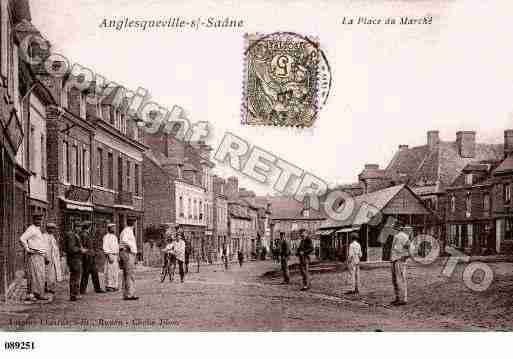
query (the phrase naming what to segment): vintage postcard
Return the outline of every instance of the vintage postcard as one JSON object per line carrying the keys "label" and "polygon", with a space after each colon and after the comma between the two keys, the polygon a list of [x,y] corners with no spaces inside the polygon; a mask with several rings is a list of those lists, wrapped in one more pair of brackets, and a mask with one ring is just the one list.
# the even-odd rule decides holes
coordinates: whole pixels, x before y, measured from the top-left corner
{"label": "vintage postcard", "polygon": [[[27,337],[28,333],[82,333],[81,340],[94,340],[94,333],[165,332],[269,332],[260,343],[278,339],[276,332],[493,332],[513,330],[513,77],[512,6],[507,2],[480,2],[468,0],[294,1],[72,0],[0,0],[0,327],[2,352],[37,351],[44,342]],[[379,350],[372,337],[361,345]],[[247,343],[240,351],[260,347]]]}

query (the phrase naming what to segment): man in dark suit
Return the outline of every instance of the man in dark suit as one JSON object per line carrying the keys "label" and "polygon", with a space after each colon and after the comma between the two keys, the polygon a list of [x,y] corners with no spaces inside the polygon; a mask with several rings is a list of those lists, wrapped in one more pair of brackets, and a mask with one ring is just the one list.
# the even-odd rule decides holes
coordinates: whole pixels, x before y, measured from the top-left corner
{"label": "man in dark suit", "polygon": [[311,239],[306,232],[306,229],[300,229],[300,233],[301,239],[297,252],[297,256],[299,257],[300,264],[300,268],[303,281],[303,286],[301,290],[304,291],[310,289],[310,277],[309,272],[310,258],[310,254],[314,251],[313,244]]}
{"label": "man in dark suit", "polygon": [[79,297],[80,280],[82,269],[82,256],[87,252],[82,246],[78,233],[81,227],[77,223],[74,230],[67,231],[65,235],[64,250],[66,254],[66,259],[70,274],[69,280],[70,290],[70,301],[76,301]]}
{"label": "man in dark suit", "polygon": [[280,253],[281,267],[283,275],[283,283],[281,284],[288,284],[290,283],[290,279],[288,263],[289,258],[291,254],[290,246],[285,237],[285,232],[280,232]]}
{"label": "man in dark suit", "polygon": [[80,293],[85,295],[89,280],[89,276],[91,276],[94,288],[96,293],[105,293],[105,291],[101,288],[98,273],[96,262],[96,258],[97,250],[94,236],[91,232],[91,221],[86,221],[82,223],[82,230],[80,234],[80,238],[82,245],[87,251],[82,257],[82,275],[80,285]]}

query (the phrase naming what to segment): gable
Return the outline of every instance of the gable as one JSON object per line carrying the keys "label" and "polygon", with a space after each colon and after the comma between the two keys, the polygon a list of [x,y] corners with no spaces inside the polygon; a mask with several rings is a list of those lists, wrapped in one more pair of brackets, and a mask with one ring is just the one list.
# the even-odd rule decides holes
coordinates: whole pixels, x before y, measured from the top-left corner
{"label": "gable", "polygon": [[426,208],[419,198],[414,195],[408,188],[405,187],[395,195],[381,211],[385,214],[431,214]]}

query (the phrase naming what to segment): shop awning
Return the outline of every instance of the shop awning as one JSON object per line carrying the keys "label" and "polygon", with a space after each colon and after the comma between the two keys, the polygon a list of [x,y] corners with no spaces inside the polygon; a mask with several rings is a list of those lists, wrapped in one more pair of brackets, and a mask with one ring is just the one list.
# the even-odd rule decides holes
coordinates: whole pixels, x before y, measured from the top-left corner
{"label": "shop awning", "polygon": [[315,232],[315,235],[325,236],[330,235],[336,231],[333,229],[320,229]]}
{"label": "shop awning", "polygon": [[360,226],[353,226],[355,227],[345,228],[341,229],[336,232],[337,233],[347,233],[360,230]]}

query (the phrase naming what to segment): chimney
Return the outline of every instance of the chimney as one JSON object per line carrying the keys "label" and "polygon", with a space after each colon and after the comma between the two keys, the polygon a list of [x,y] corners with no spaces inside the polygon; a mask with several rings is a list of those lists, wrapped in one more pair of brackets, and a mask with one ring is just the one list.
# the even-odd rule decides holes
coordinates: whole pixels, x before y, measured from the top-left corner
{"label": "chimney", "polygon": [[434,150],[437,149],[440,141],[439,138],[439,131],[437,130],[432,130],[427,132],[427,144],[430,150]]}
{"label": "chimney", "polygon": [[505,158],[512,154],[513,152],[513,129],[509,129],[504,131],[504,156]]}
{"label": "chimney", "polygon": [[379,164],[365,164],[364,169],[367,170],[378,170],[379,168]]}
{"label": "chimney", "polygon": [[476,131],[458,131],[456,134],[456,142],[460,156],[464,158],[475,158],[475,143]]}
{"label": "chimney", "polygon": [[408,149],[409,146],[407,145],[399,145],[398,148],[400,150],[404,150]]}

